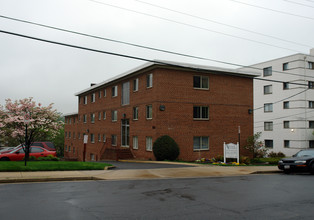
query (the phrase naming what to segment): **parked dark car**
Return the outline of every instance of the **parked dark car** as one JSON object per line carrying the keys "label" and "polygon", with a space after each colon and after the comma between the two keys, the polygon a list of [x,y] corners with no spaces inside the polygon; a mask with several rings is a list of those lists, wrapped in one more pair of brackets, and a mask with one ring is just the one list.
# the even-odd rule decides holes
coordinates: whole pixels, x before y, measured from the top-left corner
{"label": "parked dark car", "polygon": [[281,159],[278,163],[278,168],[286,173],[302,171],[300,172],[309,172],[312,174],[314,174],[314,149],[310,149],[308,150],[302,150],[297,153],[290,158],[285,158]]}
{"label": "parked dark car", "polygon": [[38,141],[34,142],[30,145],[33,146],[38,146],[46,149],[50,151],[56,151],[56,149],[53,143],[51,142],[45,142]]}

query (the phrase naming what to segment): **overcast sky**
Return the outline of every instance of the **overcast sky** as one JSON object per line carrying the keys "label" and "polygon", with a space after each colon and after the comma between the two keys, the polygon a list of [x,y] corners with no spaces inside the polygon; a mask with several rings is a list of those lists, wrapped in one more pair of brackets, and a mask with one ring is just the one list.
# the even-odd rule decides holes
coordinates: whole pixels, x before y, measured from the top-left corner
{"label": "overcast sky", "polygon": [[[170,0],[26,0],[0,0],[0,15],[101,37],[170,51],[243,65],[249,65],[297,53],[309,53],[310,48],[314,48],[314,0]],[[77,97],[73,94],[89,87],[91,83],[99,83],[112,77],[125,72],[144,63],[142,61],[61,46],[33,40],[3,33],[0,33],[0,104],[5,104],[5,99],[10,98],[14,100],[29,97],[33,97],[35,101],[47,105],[54,102],[54,108],[63,113],[77,112]],[[157,59],[231,68],[237,68],[237,66],[228,66],[221,63],[190,58],[153,51],[51,29],[15,21],[0,17],[0,30],[58,42],[149,59]]]}

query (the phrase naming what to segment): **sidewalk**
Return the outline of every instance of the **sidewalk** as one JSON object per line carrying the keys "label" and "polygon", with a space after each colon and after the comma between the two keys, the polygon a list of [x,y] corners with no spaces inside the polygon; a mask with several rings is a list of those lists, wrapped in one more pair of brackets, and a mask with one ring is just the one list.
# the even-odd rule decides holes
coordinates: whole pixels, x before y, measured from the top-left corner
{"label": "sidewalk", "polygon": [[69,181],[92,180],[126,180],[145,179],[168,178],[193,178],[197,177],[232,176],[267,173],[281,173],[276,166],[223,166],[201,165],[196,165],[196,166],[177,168],[146,169],[133,169],[118,170],[112,169],[104,170],[82,171],[57,171],[23,172],[0,172],[0,183],[36,182],[57,181]]}

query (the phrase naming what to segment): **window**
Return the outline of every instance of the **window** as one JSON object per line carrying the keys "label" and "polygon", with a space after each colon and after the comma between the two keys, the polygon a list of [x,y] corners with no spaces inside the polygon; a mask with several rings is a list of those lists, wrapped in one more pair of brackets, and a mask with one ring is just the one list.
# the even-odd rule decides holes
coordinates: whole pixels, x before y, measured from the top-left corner
{"label": "window", "polygon": [[272,131],[273,129],[273,122],[264,122],[264,130],[267,131]]}
{"label": "window", "polygon": [[309,148],[314,148],[314,140],[310,140],[309,143]]}
{"label": "window", "polygon": [[265,104],[264,105],[264,112],[272,112],[273,110],[273,104],[271,103],[267,103]]}
{"label": "window", "polygon": [[309,101],[309,108],[314,108],[314,101]]}
{"label": "window", "polygon": [[290,148],[290,141],[288,140],[284,140],[284,148]]}
{"label": "window", "polygon": [[205,89],[209,89],[209,77],[207,76],[193,76],[193,87],[196,88]]}
{"label": "window", "polygon": [[264,86],[264,94],[272,94],[272,85],[266,85],[268,86]]}
{"label": "window", "polygon": [[286,128],[290,128],[290,121],[284,121],[283,123],[283,127]]}
{"label": "window", "polygon": [[130,83],[128,82],[124,83],[122,85],[122,95],[121,97],[122,105],[128,105],[130,101]]}
{"label": "window", "polygon": [[269,148],[273,148],[273,140],[265,140],[265,147]]}
{"label": "window", "polygon": [[94,123],[95,121],[95,114],[93,112],[91,115],[91,123]]}
{"label": "window", "polygon": [[83,122],[86,123],[87,123],[87,115],[85,113],[83,116]]}
{"label": "window", "polygon": [[113,86],[115,87],[112,87],[112,97],[116,97],[118,94],[117,86]]}
{"label": "window", "polygon": [[314,121],[309,121],[309,128],[314,128]]}
{"label": "window", "polygon": [[101,91],[99,91],[99,98],[101,98]]}
{"label": "window", "polygon": [[308,65],[309,70],[310,69],[314,69],[314,62],[310,62],[309,60]]}
{"label": "window", "polygon": [[138,89],[139,79],[137,78],[133,80],[133,89],[134,93],[136,91],[138,91]]}
{"label": "window", "polygon": [[69,132],[69,138],[71,138],[71,132]]}
{"label": "window", "polygon": [[91,143],[94,143],[95,141],[94,137],[95,139],[94,134],[89,135],[91,136]]}
{"label": "window", "polygon": [[106,117],[106,111],[103,111],[103,118],[105,121]]}
{"label": "window", "polygon": [[117,146],[117,136],[115,135],[111,135],[111,140],[112,138],[111,142],[112,140],[112,146]]}
{"label": "window", "polygon": [[133,136],[133,149],[138,149],[138,137],[137,136]]}
{"label": "window", "polygon": [[81,139],[81,135],[82,134],[78,133],[78,139]]}
{"label": "window", "polygon": [[92,93],[91,96],[91,102],[94,103],[95,101],[95,93]]}
{"label": "window", "polygon": [[45,151],[42,149],[37,147],[33,147],[29,150],[31,150],[31,153],[39,153]]}
{"label": "window", "polygon": [[153,85],[153,74],[148,74],[146,79],[147,83],[147,88],[151,88]]}
{"label": "window", "polygon": [[102,135],[98,134],[98,142],[101,142],[101,136]]}
{"label": "window", "polygon": [[152,119],[152,105],[148,105],[147,107],[146,105],[146,119]]}
{"label": "window", "polygon": [[284,82],[283,85],[283,90],[285,90],[289,89],[289,83],[288,82]]}
{"label": "window", "polygon": [[152,137],[146,137],[146,150],[148,151],[152,151]]}
{"label": "window", "polygon": [[113,110],[111,113],[112,119],[112,121],[117,121],[117,110]]}
{"label": "window", "polygon": [[208,150],[209,148],[209,137],[207,136],[200,136],[198,137],[194,137],[193,140],[193,150]]}
{"label": "window", "polygon": [[103,92],[103,96],[106,97],[106,89],[104,89]]}
{"label": "window", "polygon": [[87,96],[84,96],[84,102],[83,102],[86,106],[87,102]]}
{"label": "window", "polygon": [[289,66],[288,63],[283,63],[283,70],[288,70]]}
{"label": "window", "polygon": [[95,155],[94,154],[90,154],[90,159],[91,161],[95,161]]}
{"label": "window", "polygon": [[106,142],[106,136],[107,135],[103,134],[103,142]]}
{"label": "window", "polygon": [[285,101],[284,103],[283,101],[283,108],[285,109],[289,109],[289,101]]}
{"label": "window", "polygon": [[129,119],[122,119],[121,122],[121,145],[125,147],[129,147],[129,132],[130,134],[129,127]]}
{"label": "window", "polygon": [[268,68],[264,68],[263,71],[263,75],[264,77],[269,76],[273,75],[272,74],[272,67],[266,67]]}
{"label": "window", "polygon": [[205,106],[194,106],[193,109],[193,119],[209,119],[209,107]]}
{"label": "window", "polygon": [[133,107],[133,120],[138,120],[138,107]]}
{"label": "window", "polygon": [[308,81],[308,88],[310,89],[314,89],[314,81]]}
{"label": "window", "polygon": [[98,120],[101,120],[101,112],[99,112],[98,115]]}
{"label": "window", "polygon": [[68,152],[71,152],[71,146],[68,146]]}

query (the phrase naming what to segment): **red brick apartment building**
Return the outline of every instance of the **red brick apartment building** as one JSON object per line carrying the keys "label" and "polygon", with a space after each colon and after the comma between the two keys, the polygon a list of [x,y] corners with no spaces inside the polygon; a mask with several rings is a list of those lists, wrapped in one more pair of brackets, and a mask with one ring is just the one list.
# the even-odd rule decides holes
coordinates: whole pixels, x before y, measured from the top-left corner
{"label": "red brick apartment building", "polygon": [[[176,141],[180,149],[179,159],[191,161],[201,158],[210,158],[223,154],[223,143],[238,143],[238,126],[241,126],[241,147],[245,144],[247,137],[253,135],[253,115],[250,111],[253,107],[253,78],[258,75],[235,70],[178,63],[161,62],[157,61],[147,63],[122,75],[101,83],[94,85],[76,94],[78,98],[78,113],[65,115],[65,146],[64,154],[66,159],[83,160],[84,147],[83,136],[88,134],[88,141],[86,145],[86,161],[97,161],[107,159],[115,159],[123,156],[122,152],[128,152],[129,157],[137,159],[155,160],[152,149],[154,141],[162,135],[168,135]],[[241,149],[241,155],[247,155],[247,152]]]}

